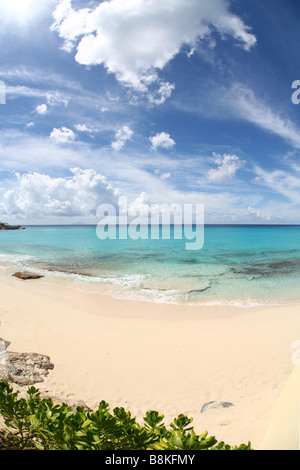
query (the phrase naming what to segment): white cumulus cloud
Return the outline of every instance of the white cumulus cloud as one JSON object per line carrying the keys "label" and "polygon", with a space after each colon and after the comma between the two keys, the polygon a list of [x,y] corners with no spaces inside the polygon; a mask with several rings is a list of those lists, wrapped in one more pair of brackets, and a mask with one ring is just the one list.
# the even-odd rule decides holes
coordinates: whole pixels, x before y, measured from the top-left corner
{"label": "white cumulus cloud", "polygon": [[217,168],[209,170],[207,176],[208,180],[212,182],[220,182],[232,177],[236,174],[237,170],[242,167],[243,163],[238,156],[234,155],[225,154],[223,155],[213,153],[217,166]]}
{"label": "white cumulus cloud", "polygon": [[84,124],[78,124],[74,126],[77,131],[80,132],[91,132],[91,130]]}
{"label": "white cumulus cloud", "polygon": [[86,124],[78,124],[74,125],[75,130],[81,133],[86,133],[92,135],[97,132],[97,130],[87,126]]}
{"label": "white cumulus cloud", "polygon": [[36,110],[36,113],[40,115],[44,115],[48,112],[48,108],[46,104],[40,104],[42,105],[38,105],[35,110]]}
{"label": "white cumulus cloud", "polygon": [[75,133],[72,130],[65,127],[61,127],[63,128],[54,128],[50,135],[50,138],[57,143],[69,143],[74,141],[76,136],[75,137]]}
{"label": "white cumulus cloud", "polygon": [[127,141],[131,139],[133,135],[133,131],[127,126],[123,126],[122,128],[117,131],[115,135],[115,140],[110,144],[113,149],[118,151],[122,149],[126,142]]}
{"label": "white cumulus cloud", "polygon": [[94,9],[90,8],[77,9],[73,8],[71,0],[62,0],[57,6],[53,14],[54,22],[51,29],[56,31],[63,40],[63,48],[69,52],[76,48],[75,60],[81,64],[90,65],[103,64],[108,71],[115,74],[116,78],[124,84],[142,92],[148,93],[150,84],[157,83],[159,88],[157,96],[149,94],[151,103],[161,104],[171,93],[174,85],[160,80],[158,74],[172,58],[178,54],[185,44],[194,50],[198,42],[210,36],[213,31],[217,31],[222,39],[231,36],[248,51],[256,44],[256,38],[240,18],[229,10],[229,3],[225,0],[163,0],[113,0],[100,2]]}
{"label": "white cumulus cloud", "polygon": [[152,149],[156,149],[160,147],[163,148],[169,149],[173,147],[176,143],[175,142],[168,133],[164,132],[160,132],[162,133],[158,133],[155,135],[150,137],[149,139],[152,145]]}
{"label": "white cumulus cloud", "polygon": [[36,172],[23,174],[15,173],[19,184],[15,189],[10,189],[4,193],[0,206],[0,210],[2,214],[17,216],[25,218],[32,216],[36,218],[55,216],[85,216],[96,215],[97,206],[103,203],[116,203],[119,192],[108,183],[105,177],[91,169],[71,168],[72,177],[68,178],[53,178],[49,175]]}

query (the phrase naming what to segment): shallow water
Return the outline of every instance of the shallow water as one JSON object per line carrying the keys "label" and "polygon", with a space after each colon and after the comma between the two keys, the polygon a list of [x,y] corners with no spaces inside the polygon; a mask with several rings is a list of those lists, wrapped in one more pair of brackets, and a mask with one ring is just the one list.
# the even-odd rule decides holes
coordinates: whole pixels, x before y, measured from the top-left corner
{"label": "shallow water", "polygon": [[212,304],[229,304],[243,306],[296,302],[300,300],[299,288],[300,284],[300,226],[206,226],[204,232],[204,245],[201,250],[187,251],[185,238],[174,240],[171,229],[171,240],[158,239],[118,240],[98,240],[95,226],[28,226],[24,231],[0,231],[0,264],[13,266],[19,270],[37,271],[50,277],[62,277],[92,283],[95,292],[100,284],[108,286],[116,295],[162,302],[180,302]]}

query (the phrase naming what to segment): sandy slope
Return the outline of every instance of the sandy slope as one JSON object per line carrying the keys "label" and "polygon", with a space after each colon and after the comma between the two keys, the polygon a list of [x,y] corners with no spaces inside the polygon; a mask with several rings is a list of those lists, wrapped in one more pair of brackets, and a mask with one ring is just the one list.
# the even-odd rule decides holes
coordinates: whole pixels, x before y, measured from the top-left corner
{"label": "sandy slope", "polygon": [[[72,401],[82,400],[92,407],[96,407],[100,400],[105,399],[112,406],[123,406],[141,418],[147,410],[154,409],[164,414],[166,423],[182,412],[194,418],[195,429],[199,432],[206,430],[217,438],[233,445],[251,441],[254,448],[259,448],[268,427],[277,400],[294,368],[292,358],[294,341],[300,339],[300,306],[251,309],[182,306],[116,299],[108,295],[91,293],[81,286],[75,291],[68,283],[60,281],[55,285],[46,278],[32,281],[22,281],[3,274],[0,284],[0,337],[11,341],[10,350],[24,352],[36,352],[49,355],[55,366],[43,384],[37,384],[42,391],[48,390],[53,395]],[[200,412],[203,404],[215,400],[231,402],[235,405],[230,408]]]}

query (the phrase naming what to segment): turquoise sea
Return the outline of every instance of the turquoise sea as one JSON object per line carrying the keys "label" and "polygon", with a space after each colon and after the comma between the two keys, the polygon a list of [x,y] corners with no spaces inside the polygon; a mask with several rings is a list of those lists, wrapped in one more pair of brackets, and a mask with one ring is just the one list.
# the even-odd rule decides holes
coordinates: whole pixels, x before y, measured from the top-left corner
{"label": "turquoise sea", "polygon": [[206,305],[227,304],[241,306],[250,306],[296,302],[300,300],[300,226],[204,226],[204,247],[198,251],[189,251],[185,249],[186,239],[170,239],[123,240],[115,239],[100,240],[96,233],[96,226],[83,226],[25,226],[25,230],[0,232],[0,262],[2,266],[10,266],[14,269],[38,272],[50,278],[63,278],[83,283],[89,283],[89,287],[96,292],[104,287],[110,292],[118,296],[162,302],[176,302],[201,303]]}

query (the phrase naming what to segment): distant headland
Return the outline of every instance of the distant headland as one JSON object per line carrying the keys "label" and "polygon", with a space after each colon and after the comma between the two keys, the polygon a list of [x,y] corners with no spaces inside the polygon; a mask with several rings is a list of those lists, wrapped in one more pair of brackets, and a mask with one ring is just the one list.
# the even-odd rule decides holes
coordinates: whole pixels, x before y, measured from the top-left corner
{"label": "distant headland", "polygon": [[9,225],[8,223],[4,222],[0,222],[0,230],[17,230],[21,229],[21,226],[19,225]]}

